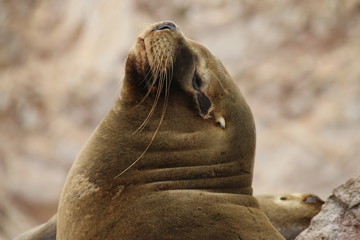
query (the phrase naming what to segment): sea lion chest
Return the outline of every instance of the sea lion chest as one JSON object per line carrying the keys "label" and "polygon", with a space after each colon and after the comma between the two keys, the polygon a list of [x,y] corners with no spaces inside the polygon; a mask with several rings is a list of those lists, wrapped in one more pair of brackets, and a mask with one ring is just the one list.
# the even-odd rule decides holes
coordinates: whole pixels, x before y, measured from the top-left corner
{"label": "sea lion chest", "polygon": [[[267,218],[259,209],[256,201],[251,195],[251,174],[245,171],[247,164],[241,162],[236,154],[229,152],[226,147],[217,146],[209,147],[211,140],[195,132],[182,132],[180,128],[175,134],[170,134],[166,129],[166,120],[164,126],[165,131],[158,132],[158,138],[138,165],[118,178],[115,178],[119,172],[139,155],[146,145],[140,142],[151,137],[144,134],[138,138],[133,138],[135,142],[124,144],[124,140],[111,139],[113,132],[107,134],[107,125],[114,124],[112,118],[116,116],[115,112],[111,112],[90,139],[70,172],[62,200],[64,209],[59,208],[58,227],[58,239],[195,239],[238,239],[239,235],[246,239],[258,239],[257,235],[266,234]],[[215,141],[225,141],[222,137],[214,134],[211,139]],[[112,152],[111,148],[116,148],[117,155]],[[199,142],[194,149],[194,140]],[[127,129],[119,128],[122,132]]]}

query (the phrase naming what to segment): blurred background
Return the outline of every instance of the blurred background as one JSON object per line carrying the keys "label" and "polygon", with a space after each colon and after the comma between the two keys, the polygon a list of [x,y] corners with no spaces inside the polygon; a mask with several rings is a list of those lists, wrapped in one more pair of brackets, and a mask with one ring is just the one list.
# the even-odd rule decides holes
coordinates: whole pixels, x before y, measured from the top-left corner
{"label": "blurred background", "polygon": [[325,198],[331,193],[332,189],[360,172],[360,0],[297,0],[257,1],[243,0],[160,0],[153,1],[139,0],[0,0],[0,239],[10,239],[21,232],[44,221],[56,212],[58,199],[69,168],[85,141],[111,107],[118,94],[118,90],[124,71],[124,61],[136,37],[148,24],[163,20],[174,20],[186,36],[204,44],[219,57],[237,82],[253,111],[257,128],[257,150],[253,188],[256,194],[294,192],[311,192]]}

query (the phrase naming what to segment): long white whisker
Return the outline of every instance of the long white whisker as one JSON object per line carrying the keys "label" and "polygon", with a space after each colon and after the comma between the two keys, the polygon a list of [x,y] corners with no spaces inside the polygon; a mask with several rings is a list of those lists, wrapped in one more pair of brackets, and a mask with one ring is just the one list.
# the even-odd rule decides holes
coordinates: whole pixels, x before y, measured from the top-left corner
{"label": "long white whisker", "polygon": [[217,74],[213,74],[215,73],[210,69],[210,71],[217,81],[225,93],[228,94],[228,91],[225,89],[220,80],[216,75]]}
{"label": "long white whisker", "polygon": [[[166,94],[165,92],[165,97],[162,114],[161,115],[159,123],[149,143],[145,149],[139,157],[130,165],[120,173],[116,176],[113,178],[115,179],[117,178],[126,172],[133,167],[136,163],[140,161],[140,160],[145,154],[148,150],[153,142],[159,130],[164,118],[167,106],[168,96],[168,90]],[[170,88],[170,84],[166,84],[167,83],[166,74],[164,78],[160,78],[159,82],[159,86],[157,94],[157,96],[160,96],[164,83],[165,80],[165,90]]]}

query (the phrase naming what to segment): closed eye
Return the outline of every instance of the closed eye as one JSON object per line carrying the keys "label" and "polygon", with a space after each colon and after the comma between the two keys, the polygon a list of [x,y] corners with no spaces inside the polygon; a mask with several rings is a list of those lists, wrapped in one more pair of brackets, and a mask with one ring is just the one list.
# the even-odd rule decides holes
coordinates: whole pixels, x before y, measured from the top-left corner
{"label": "closed eye", "polygon": [[201,78],[200,77],[197,72],[194,73],[193,82],[193,88],[196,90],[200,91],[200,89],[202,85],[202,83],[203,83]]}

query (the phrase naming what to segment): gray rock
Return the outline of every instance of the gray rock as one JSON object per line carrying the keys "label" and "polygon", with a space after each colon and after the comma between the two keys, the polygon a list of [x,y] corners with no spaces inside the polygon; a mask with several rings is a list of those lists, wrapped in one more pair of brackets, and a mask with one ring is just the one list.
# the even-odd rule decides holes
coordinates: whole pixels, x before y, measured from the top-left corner
{"label": "gray rock", "polygon": [[349,179],[346,183],[335,189],[323,206],[321,211],[318,215],[314,217],[308,229],[301,233],[295,240],[321,239],[324,240],[360,240],[360,176]]}

